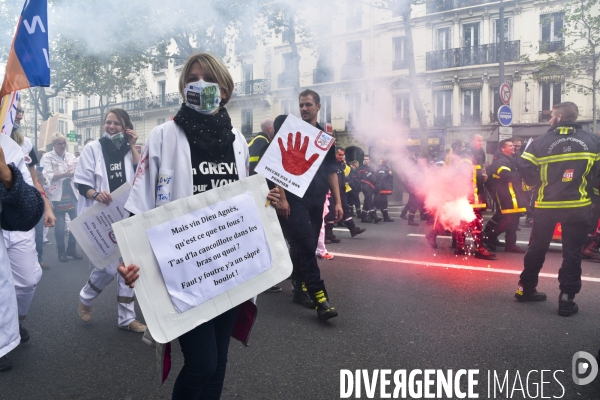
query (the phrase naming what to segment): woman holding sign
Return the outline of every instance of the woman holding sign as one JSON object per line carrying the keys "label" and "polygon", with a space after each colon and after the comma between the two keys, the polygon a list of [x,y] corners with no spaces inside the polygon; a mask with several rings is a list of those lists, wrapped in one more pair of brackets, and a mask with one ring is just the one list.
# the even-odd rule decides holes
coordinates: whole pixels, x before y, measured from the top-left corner
{"label": "woman holding sign", "polygon": [[[232,77],[224,65],[211,54],[202,53],[191,56],[182,67],[179,87],[184,103],[174,119],[153,129],[140,161],[131,194],[124,208],[132,213],[139,214],[179,199],[210,190],[216,187],[248,177],[249,167],[249,151],[244,137],[239,130],[232,127],[230,116],[224,106],[231,97],[234,87]],[[234,308],[178,337],[184,357],[184,366],[178,376],[173,389],[173,399],[219,399],[224,381],[229,343],[236,322],[237,308]],[[138,276],[139,267],[133,265],[125,266],[121,264],[118,270],[131,287]],[[268,194],[273,206],[277,206],[279,199],[278,189],[274,189]]]}
{"label": "woman holding sign", "polygon": [[[109,205],[112,201],[111,193],[127,182],[132,183],[135,171],[134,166],[139,163],[140,155],[135,145],[138,137],[134,130],[128,114],[125,110],[114,108],[109,111],[105,117],[104,124],[104,133],[101,138],[88,144],[84,147],[75,172],[74,181],[81,195],[78,200],[78,215],[90,208],[96,201]],[[101,292],[117,275],[118,261],[104,269],[94,269],[90,276],[88,281],[81,291],[78,312],[81,319],[85,322],[90,322],[92,315],[92,302]],[[134,309],[134,291],[126,285],[122,277],[118,275],[118,324],[121,329],[142,332],[146,331],[146,326],[137,320]]]}

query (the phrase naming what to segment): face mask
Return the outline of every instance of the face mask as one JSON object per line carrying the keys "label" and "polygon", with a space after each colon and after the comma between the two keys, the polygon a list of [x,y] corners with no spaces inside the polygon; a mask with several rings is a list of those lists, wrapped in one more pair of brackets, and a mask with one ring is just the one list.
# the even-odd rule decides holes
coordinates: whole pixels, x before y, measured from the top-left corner
{"label": "face mask", "polygon": [[221,101],[219,84],[213,83],[208,83],[203,80],[197,81],[199,82],[185,84],[184,92],[185,104],[198,112],[205,114],[211,114],[218,109]]}
{"label": "face mask", "polygon": [[117,148],[120,148],[124,141],[124,136],[122,132],[120,132],[111,136],[107,133],[105,132],[104,136],[107,136],[113,143]]}

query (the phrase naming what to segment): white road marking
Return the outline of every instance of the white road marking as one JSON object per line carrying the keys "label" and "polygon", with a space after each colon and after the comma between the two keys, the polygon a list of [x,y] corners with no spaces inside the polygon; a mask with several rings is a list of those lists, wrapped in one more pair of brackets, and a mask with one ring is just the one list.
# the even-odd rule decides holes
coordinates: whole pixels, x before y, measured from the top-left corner
{"label": "white road marking", "polygon": [[[495,268],[490,268],[470,266],[461,265],[419,261],[402,259],[368,256],[364,255],[337,253],[331,252],[329,253],[335,257],[342,257],[378,261],[425,266],[458,269],[486,272],[503,273],[505,274],[520,275],[521,271]],[[600,282],[600,278],[587,277],[581,276],[582,281],[595,282]],[[540,277],[554,278],[554,279],[558,278],[558,274],[540,273]]]}
{"label": "white road marking", "polygon": [[[423,237],[424,239],[425,235],[423,234],[409,234],[406,236],[419,237]],[[561,247],[562,247],[562,244],[560,243],[550,243],[550,246]],[[451,239],[451,237],[449,236],[440,236],[442,235],[436,237],[439,239]],[[528,245],[528,242],[526,241],[518,241],[515,243],[520,244]]]}

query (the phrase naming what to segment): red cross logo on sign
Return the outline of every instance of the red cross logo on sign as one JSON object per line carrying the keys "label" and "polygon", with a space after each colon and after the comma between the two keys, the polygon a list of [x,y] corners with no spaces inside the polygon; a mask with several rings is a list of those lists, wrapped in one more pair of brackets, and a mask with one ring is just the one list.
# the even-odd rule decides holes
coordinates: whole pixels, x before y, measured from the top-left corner
{"label": "red cross logo on sign", "polygon": [[499,91],[500,97],[503,103],[508,105],[510,101],[511,97],[511,90],[510,86],[506,83],[503,83],[500,87]]}

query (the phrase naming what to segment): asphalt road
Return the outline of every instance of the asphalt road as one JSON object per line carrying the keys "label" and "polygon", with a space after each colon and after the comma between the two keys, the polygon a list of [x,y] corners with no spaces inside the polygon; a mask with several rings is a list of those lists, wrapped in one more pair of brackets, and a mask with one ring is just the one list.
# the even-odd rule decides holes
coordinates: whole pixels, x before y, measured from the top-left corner
{"label": "asphalt road", "polygon": [[[586,351],[595,355],[600,347],[600,264],[584,262],[583,290],[576,298],[581,311],[568,319],[557,315],[559,289],[556,275],[561,261],[560,246],[553,246],[547,257],[538,289],[549,294],[546,302],[532,304],[515,302],[513,296],[522,266],[523,255],[498,253],[498,261],[486,261],[452,254],[449,240],[439,238],[440,248],[433,251],[422,236],[427,230],[426,226],[410,227],[398,219],[393,223],[367,224],[368,231],[354,239],[341,228],[334,231],[343,241],[327,247],[336,258],[319,263],[333,304],[341,315],[327,322],[318,321],[315,312],[292,303],[290,281],[283,282],[283,293],[264,293],[258,297],[259,317],[248,348],[232,340],[223,399],[340,399],[340,370],[366,370],[371,377],[374,370],[444,370],[479,369],[475,391],[482,398],[488,398],[487,376],[509,377],[502,395],[498,389],[489,398],[542,398],[538,392],[544,380],[544,398],[583,399],[600,399],[600,377],[587,386],[576,386],[571,377],[571,360],[575,352]],[[92,323],[84,324],[77,315],[78,293],[87,280],[90,272],[87,261],[58,263],[54,245],[45,246],[45,259],[53,268],[44,272],[25,324],[32,339],[9,353],[14,365],[13,371],[0,374],[0,399],[169,399],[177,372],[183,365],[177,342],[173,347],[174,363],[171,375],[162,387],[158,383],[153,350],[141,342],[141,335],[117,328],[116,285],[110,284],[94,303]],[[526,241],[530,230],[522,227],[518,240]],[[461,390],[466,390],[466,380],[461,380]],[[380,398],[379,385],[373,398]],[[367,398],[363,383],[361,398]],[[541,370],[551,370],[541,377]]]}

